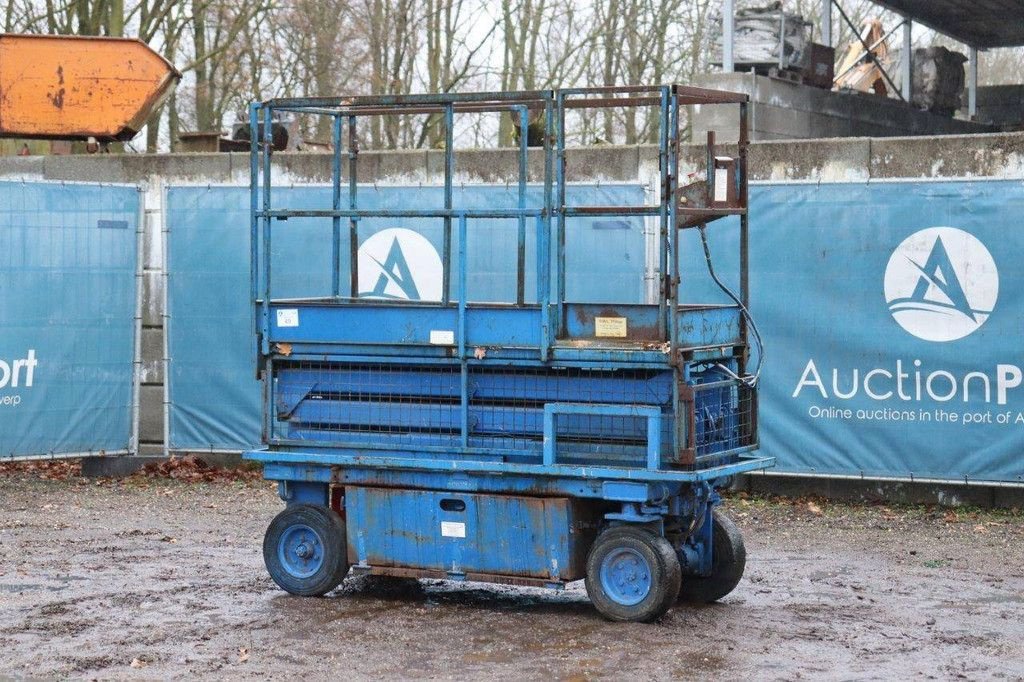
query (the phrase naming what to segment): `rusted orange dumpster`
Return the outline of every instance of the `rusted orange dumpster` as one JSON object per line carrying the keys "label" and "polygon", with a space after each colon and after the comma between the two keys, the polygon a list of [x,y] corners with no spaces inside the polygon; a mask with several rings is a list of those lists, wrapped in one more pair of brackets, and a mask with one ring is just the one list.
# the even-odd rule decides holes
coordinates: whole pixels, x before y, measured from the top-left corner
{"label": "rusted orange dumpster", "polygon": [[129,140],[138,132],[150,114],[173,89],[182,76],[169,62],[140,40],[123,38],[0,34],[0,137],[63,139]]}

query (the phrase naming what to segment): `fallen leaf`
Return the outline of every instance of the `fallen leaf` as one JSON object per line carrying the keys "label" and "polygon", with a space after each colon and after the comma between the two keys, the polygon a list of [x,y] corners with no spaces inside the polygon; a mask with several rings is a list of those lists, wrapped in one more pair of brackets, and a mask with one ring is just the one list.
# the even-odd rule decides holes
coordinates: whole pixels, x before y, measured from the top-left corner
{"label": "fallen leaf", "polygon": [[807,508],[811,513],[819,516],[823,514],[822,510],[816,503],[812,501],[807,501]]}
{"label": "fallen leaf", "polygon": [[130,666],[132,668],[136,668],[136,669],[145,667],[148,663],[137,657],[131,661]]}

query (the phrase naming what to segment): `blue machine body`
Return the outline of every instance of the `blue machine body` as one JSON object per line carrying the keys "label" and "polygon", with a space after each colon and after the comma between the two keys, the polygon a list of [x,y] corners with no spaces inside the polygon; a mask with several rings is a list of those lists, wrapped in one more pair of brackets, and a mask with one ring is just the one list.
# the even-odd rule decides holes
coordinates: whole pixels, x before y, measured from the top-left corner
{"label": "blue machine body", "polygon": [[[737,474],[770,466],[774,461],[756,451],[756,377],[748,368],[745,253],[741,253],[742,290],[734,305],[687,303],[678,282],[677,233],[727,215],[739,215],[746,249],[746,140],[732,176],[715,173],[713,140],[708,141],[707,197],[730,196],[726,206],[679,201],[679,107],[696,103],[739,104],[745,121],[745,96],[673,86],[638,88],[364,98],[275,100],[252,106],[252,283],[260,373],[264,385],[263,448],[245,454],[262,464],[288,504],[328,505],[345,519],[348,559],[355,571],[556,586],[583,577],[588,550],[602,529],[623,524],[639,524],[671,537],[687,573],[706,576],[711,569],[711,508],[718,503],[715,485]],[[571,206],[566,203],[565,112],[573,107],[649,106],[660,120],[661,200],[647,206]],[[358,123],[364,115],[435,113],[445,132],[444,204],[430,210],[364,210],[358,202]],[[566,301],[566,218],[583,215],[644,216],[659,226],[660,292],[655,302],[630,304]],[[434,219],[444,223],[441,294],[434,302],[360,293],[360,219],[389,217]],[[455,114],[487,110],[514,116],[519,130],[519,207],[488,210],[454,205],[452,187],[457,166],[453,134]],[[334,123],[333,205],[315,210],[291,210],[274,206],[270,140],[258,140],[260,124],[283,112],[330,116]],[[319,297],[282,300],[273,298],[273,234],[293,218],[320,218],[335,267],[331,289]],[[467,287],[467,236],[478,218],[504,218],[518,234],[518,283],[514,301],[476,303]],[[531,117],[544,121],[542,192],[527,192],[527,138]],[[607,559],[609,577],[633,560],[627,551]],[[527,278],[527,243],[535,244],[534,269]],[[282,540],[306,551],[302,531]],[[404,274],[378,261],[389,277]],[[536,284],[535,295],[524,292],[528,279]],[[341,261],[349,263],[348,281],[342,276]]]}

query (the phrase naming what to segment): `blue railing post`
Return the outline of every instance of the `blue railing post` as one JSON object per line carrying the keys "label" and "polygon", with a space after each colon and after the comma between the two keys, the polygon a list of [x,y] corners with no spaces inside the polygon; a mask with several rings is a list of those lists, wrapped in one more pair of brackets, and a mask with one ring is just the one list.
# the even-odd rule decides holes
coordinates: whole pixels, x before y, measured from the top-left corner
{"label": "blue railing post", "polygon": [[[348,119],[349,200],[349,211],[355,211],[357,207],[357,177],[358,155],[357,118],[351,114]],[[350,297],[356,300],[359,296],[358,271],[358,217],[351,214],[349,222],[350,280]]]}
{"label": "blue railing post", "polygon": [[260,284],[260,271],[259,267],[260,241],[259,193],[260,171],[259,144],[259,126],[260,104],[254,103],[249,106],[250,146],[250,299],[251,303],[250,308],[254,315],[253,326],[255,332],[259,333],[261,329],[261,322],[253,307],[259,298]]}
{"label": "blue railing post", "polygon": [[[526,200],[528,161],[529,112],[526,106],[518,107],[520,118],[518,197],[518,207],[521,212],[526,210]],[[526,214],[520,213],[517,223],[518,231],[516,303],[522,306],[525,302],[525,260],[526,238]]]}
{"label": "blue railing post", "polygon": [[467,281],[467,218],[464,213],[460,213],[458,219],[459,258],[458,285],[459,296],[458,303],[458,354],[461,366],[460,415],[461,422],[460,426],[461,442],[463,448],[468,447],[469,426],[468,385],[468,368],[466,348],[466,309],[468,300]]}
{"label": "blue railing post", "polygon": [[271,278],[271,218],[269,214],[272,207],[271,189],[272,114],[272,107],[265,105],[263,109],[263,148],[262,152],[263,166],[263,192],[262,213],[263,237],[262,241],[263,251],[263,263],[261,289],[262,298],[261,311],[262,352],[269,355],[270,319]]}
{"label": "blue railing post", "polygon": [[[341,198],[341,141],[342,121],[340,116],[333,116],[332,139],[332,206],[335,212],[340,210]],[[335,213],[332,217],[332,295],[337,299],[341,294],[340,269],[341,245],[341,214]]]}
{"label": "blue railing post", "polygon": [[560,335],[564,332],[565,272],[565,217],[566,195],[565,178],[566,168],[565,131],[565,94],[561,91],[557,91],[556,122],[556,144],[557,154],[556,167],[557,201],[556,264],[556,277],[555,294],[556,308],[555,333]]}
{"label": "blue railing post", "polygon": [[550,247],[553,212],[553,180],[554,172],[551,147],[554,137],[553,104],[551,92],[545,94],[544,179],[544,200],[543,213],[538,225],[537,236],[538,252],[537,265],[538,299],[541,305],[542,328],[541,333],[541,360],[546,362],[549,358],[554,332],[551,318]]}
{"label": "blue railing post", "polygon": [[447,305],[450,301],[451,267],[451,246],[452,228],[451,211],[453,207],[454,142],[453,122],[454,114],[453,105],[449,103],[444,108],[445,143],[444,206],[446,212],[443,222],[444,241],[443,246],[443,271],[442,304]]}

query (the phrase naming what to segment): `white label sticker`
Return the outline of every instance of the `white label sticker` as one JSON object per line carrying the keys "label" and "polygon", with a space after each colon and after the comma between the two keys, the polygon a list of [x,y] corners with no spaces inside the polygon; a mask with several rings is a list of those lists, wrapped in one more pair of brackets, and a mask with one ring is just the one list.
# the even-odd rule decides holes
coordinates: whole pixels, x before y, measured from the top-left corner
{"label": "white label sticker", "polygon": [[714,202],[726,202],[728,195],[728,189],[729,173],[727,168],[716,168],[715,175]]}
{"label": "white label sticker", "polygon": [[466,538],[466,528],[465,523],[458,522],[441,521],[441,535],[445,537]]}
{"label": "white label sticker", "polygon": [[455,341],[454,331],[448,330],[431,330],[430,335],[430,343],[436,345],[454,345]]}
{"label": "white label sticker", "polygon": [[623,317],[595,317],[595,337],[626,338],[628,334],[627,319]]}
{"label": "white label sticker", "polygon": [[299,327],[299,313],[297,309],[280,309],[276,311],[277,326],[280,328]]}

